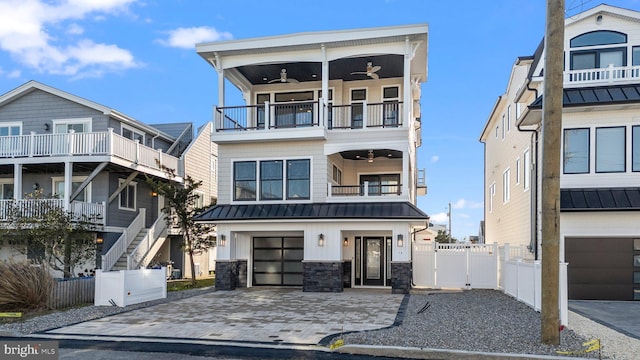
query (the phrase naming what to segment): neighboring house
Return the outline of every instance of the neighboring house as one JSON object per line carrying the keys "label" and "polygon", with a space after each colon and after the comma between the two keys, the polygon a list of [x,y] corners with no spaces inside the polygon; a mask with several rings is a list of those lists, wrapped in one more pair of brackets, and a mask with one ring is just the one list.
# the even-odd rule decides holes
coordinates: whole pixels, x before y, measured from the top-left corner
{"label": "neighboring house", "polygon": [[447,233],[447,229],[446,225],[429,223],[429,227],[419,230],[415,234],[415,239],[417,242],[422,241],[435,241],[437,236],[440,231]]}
{"label": "neighboring house", "polygon": [[[8,206],[16,204],[30,211],[40,208],[44,202],[51,202],[78,215],[97,216],[95,233],[97,249],[103,255],[96,258],[96,263],[86,264],[85,268],[100,267],[105,270],[133,268],[147,265],[167,237],[162,209],[162,199],[155,195],[145,181],[146,176],[169,180],[160,166],[176,169],[182,182],[183,162],[179,157],[193,137],[191,123],[174,124],[170,134],[159,127],[149,126],[115,110],[35,81],[30,81],[0,96],[0,182],[2,190],[0,204],[0,221],[6,220]],[[37,189],[55,200],[25,199],[25,195]],[[0,250],[0,258],[26,257],[6,246]],[[76,268],[75,273],[85,270]],[[162,125],[168,129],[171,125]]]}
{"label": "neighboring house", "polygon": [[[640,300],[640,121],[640,12],[600,5],[565,20],[565,59],[560,188],[560,260],[568,263],[568,298],[576,299]],[[540,231],[541,167],[542,139],[541,126],[542,118],[544,49],[542,44],[533,57],[519,59],[514,67],[507,94],[500,98],[480,138],[485,144],[485,200],[486,242],[531,244],[535,257],[539,258],[541,238]],[[521,113],[512,118],[511,131],[502,143],[501,115],[508,106],[522,108]],[[504,193],[500,176],[511,168],[506,184],[510,189],[510,201],[500,201]],[[516,186],[515,167],[520,168],[521,184]],[[524,195],[526,186],[523,181],[529,182],[530,192]],[[527,143],[531,155],[525,158]],[[514,133],[514,126],[524,131]]]}
{"label": "neighboring house", "polygon": [[[304,291],[342,291],[344,287],[374,286],[389,287],[395,292],[408,292],[411,281],[411,246],[412,230],[426,227],[427,216],[415,206],[417,195],[425,193],[424,172],[417,169],[416,151],[421,142],[420,87],[427,77],[427,24],[368,29],[303,33],[196,45],[197,52],[218,72],[218,104],[214,111],[215,128],[211,139],[218,144],[219,168],[219,203],[197,219],[217,225],[216,289],[232,289],[238,286],[302,286]],[[242,93],[246,106],[227,106],[225,82],[233,83]]]}

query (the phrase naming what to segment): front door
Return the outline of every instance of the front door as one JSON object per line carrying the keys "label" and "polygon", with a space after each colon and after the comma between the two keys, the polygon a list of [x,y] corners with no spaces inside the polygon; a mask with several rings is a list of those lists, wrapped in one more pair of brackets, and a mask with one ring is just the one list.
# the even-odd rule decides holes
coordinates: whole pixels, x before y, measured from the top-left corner
{"label": "front door", "polygon": [[384,285],[384,237],[364,237],[363,262],[364,267],[363,276],[363,285]]}

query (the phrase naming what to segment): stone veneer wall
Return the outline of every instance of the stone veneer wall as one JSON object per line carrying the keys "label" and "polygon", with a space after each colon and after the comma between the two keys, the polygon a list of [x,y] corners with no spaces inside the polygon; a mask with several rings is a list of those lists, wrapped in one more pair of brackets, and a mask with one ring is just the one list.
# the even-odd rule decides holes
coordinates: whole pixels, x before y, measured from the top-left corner
{"label": "stone veneer wall", "polygon": [[392,293],[397,294],[408,294],[410,290],[411,286],[412,270],[412,262],[391,262],[391,281]]}
{"label": "stone veneer wall", "polygon": [[303,292],[343,292],[343,283],[342,279],[343,273],[343,264],[341,261],[331,262],[312,262],[303,262]]}
{"label": "stone veneer wall", "polygon": [[216,263],[216,271],[215,286],[216,290],[233,290],[239,287],[247,288],[247,260],[240,260],[222,261],[218,260]]}

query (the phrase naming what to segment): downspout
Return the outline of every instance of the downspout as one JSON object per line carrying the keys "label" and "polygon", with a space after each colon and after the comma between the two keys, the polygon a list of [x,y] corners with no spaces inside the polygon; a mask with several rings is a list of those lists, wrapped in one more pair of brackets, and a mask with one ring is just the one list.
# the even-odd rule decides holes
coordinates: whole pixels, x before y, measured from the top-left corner
{"label": "downspout", "polygon": [[[538,209],[537,196],[538,172],[537,170],[538,158],[538,151],[537,151],[539,139],[539,132],[536,130],[521,129],[519,124],[517,124],[518,131],[525,132],[534,132],[534,137],[530,143],[531,152],[533,153],[535,167],[531,169],[530,174],[533,174],[530,187],[531,191],[530,196],[532,207],[531,205],[530,223],[531,221],[530,232],[530,241],[529,250],[534,253],[534,259],[539,260],[538,247],[538,218],[537,213]],[[530,81],[528,80],[526,85],[526,89],[534,92],[536,100],[538,97],[538,90],[530,87]]]}
{"label": "downspout", "polygon": [[152,138],[151,146],[154,150],[155,148],[155,139],[160,136],[159,130],[158,132],[156,129],[156,135],[153,137]]}

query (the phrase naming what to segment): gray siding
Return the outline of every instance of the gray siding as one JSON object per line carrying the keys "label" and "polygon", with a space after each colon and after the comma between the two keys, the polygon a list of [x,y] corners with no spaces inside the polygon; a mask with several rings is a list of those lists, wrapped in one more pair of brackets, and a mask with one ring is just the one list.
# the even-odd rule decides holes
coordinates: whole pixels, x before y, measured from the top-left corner
{"label": "gray siding", "polygon": [[[131,223],[138,213],[137,209],[146,208],[146,223],[145,227],[150,227],[157,217],[158,207],[157,198],[151,196],[151,190],[144,180],[139,178],[134,180],[137,184],[136,203],[136,212],[119,208],[119,197],[117,197],[108,205],[107,226],[127,227]],[[117,190],[119,183],[119,179],[124,179],[128,176],[111,173],[109,180],[109,194],[113,193]]]}
{"label": "gray siding", "polygon": [[[40,90],[35,90],[1,107],[0,108],[0,122],[9,122],[18,121],[22,122],[22,134],[26,135],[33,131],[40,134],[53,133],[52,119],[92,118],[92,131],[107,131],[108,117],[100,112],[93,109]],[[49,125],[49,130],[45,131],[44,126],[45,123]]]}

